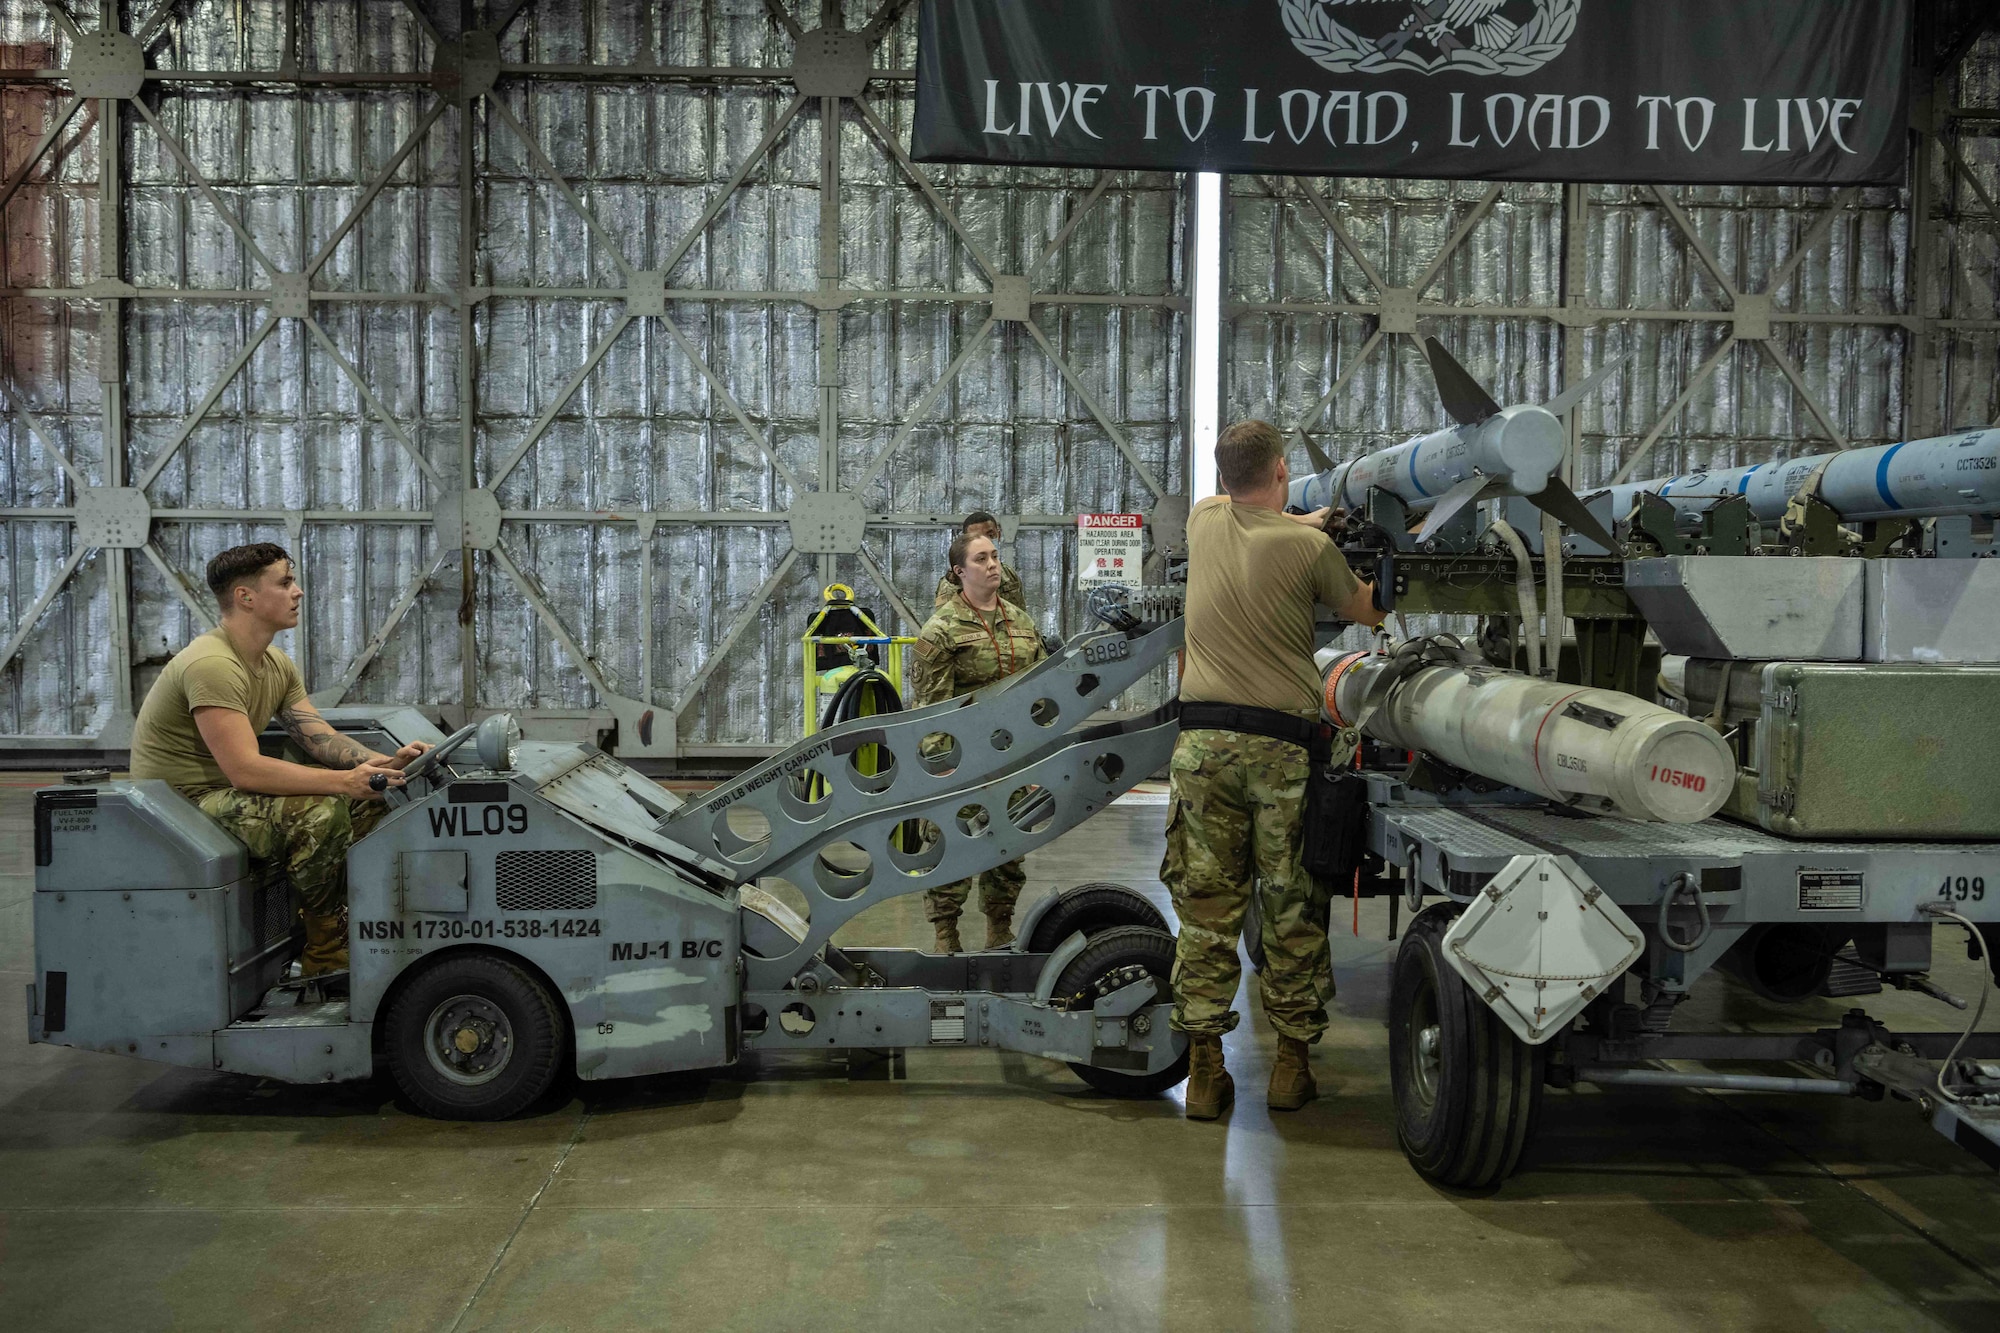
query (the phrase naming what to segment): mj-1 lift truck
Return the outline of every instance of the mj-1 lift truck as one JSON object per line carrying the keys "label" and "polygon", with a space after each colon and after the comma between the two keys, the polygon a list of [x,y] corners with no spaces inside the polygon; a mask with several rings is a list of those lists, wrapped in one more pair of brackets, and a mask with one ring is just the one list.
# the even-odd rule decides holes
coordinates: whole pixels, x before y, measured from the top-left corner
{"label": "mj-1 lift truck", "polygon": [[[251,865],[244,847],[163,782],[84,780],[38,791],[35,806],[35,979],[28,987],[29,1040],[300,1082],[364,1079],[383,1066],[415,1107],[446,1119],[499,1119],[532,1104],[568,1069],[591,1080],[730,1065],[746,1050],[992,1046],[1064,1061],[1095,1088],[1117,1095],[1153,1095],[1185,1078],[1186,1040],[1166,1023],[1174,941],[1157,909],[1129,888],[1093,884],[1040,901],[1025,914],[1014,947],[960,955],[834,946],[835,929],[878,901],[961,879],[1045,845],[1167,762],[1177,730],[1171,711],[1095,726],[1086,721],[1181,645],[1180,620],[1087,632],[1034,668],[963,699],[826,729],[689,804],[590,745],[523,742],[505,714],[457,731],[409,766],[387,817],[348,854],[351,972],[343,979],[286,980],[297,952],[295,895],[283,877]],[[438,734],[412,710],[352,710],[335,722],[393,745]],[[785,880],[809,908],[803,916],[756,882]]]}

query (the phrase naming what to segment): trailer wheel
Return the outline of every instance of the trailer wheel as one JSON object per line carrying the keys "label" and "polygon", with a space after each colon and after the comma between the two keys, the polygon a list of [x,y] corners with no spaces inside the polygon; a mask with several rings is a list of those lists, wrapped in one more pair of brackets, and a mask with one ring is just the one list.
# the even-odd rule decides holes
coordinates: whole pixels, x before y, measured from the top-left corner
{"label": "trailer wheel", "polygon": [[389,1069],[397,1085],[422,1113],[442,1119],[496,1121],[518,1113],[548,1091],[563,1066],[568,1034],[552,995],[529,971],[502,957],[473,953],[448,956],[426,966],[400,989],[385,1016],[385,1046]]}
{"label": "trailer wheel", "polygon": [[1418,914],[1405,934],[1394,965],[1390,1012],[1390,1061],[1399,1144],[1420,1174],[1442,1185],[1476,1189],[1496,1184],[1511,1174],[1536,1126],[1540,1110],[1545,1058],[1543,1048],[1520,1041],[1447,963],[1441,940],[1459,908],[1440,904]]}
{"label": "trailer wheel", "polygon": [[1163,913],[1140,893],[1124,885],[1110,882],[1090,882],[1064,891],[1040,917],[1023,949],[1031,953],[1051,953],[1078,930],[1089,937],[1118,926],[1144,926],[1164,932],[1168,929]]}
{"label": "trailer wheel", "polygon": [[[1163,982],[1170,982],[1176,949],[1175,936],[1145,925],[1116,926],[1092,937],[1089,944],[1062,970],[1052,994],[1072,1007],[1088,1010],[1097,998],[1130,983],[1143,972]],[[1152,1074],[1131,1074],[1071,1061],[1069,1066],[1079,1077],[1101,1092],[1122,1098],[1153,1097],[1186,1080],[1189,1062],[1185,1039],[1180,1033],[1169,1030],[1155,1033],[1157,1039],[1177,1042],[1182,1047],[1176,1059],[1164,1069]]]}

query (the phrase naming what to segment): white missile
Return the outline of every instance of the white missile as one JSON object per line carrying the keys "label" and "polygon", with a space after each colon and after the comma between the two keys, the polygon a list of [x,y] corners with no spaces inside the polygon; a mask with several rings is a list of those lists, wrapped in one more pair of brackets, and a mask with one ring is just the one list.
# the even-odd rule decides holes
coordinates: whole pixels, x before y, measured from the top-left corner
{"label": "white missile", "polygon": [[1756,518],[1770,522],[1781,517],[1792,497],[1823,464],[1826,468],[1817,496],[1843,519],[1852,521],[1968,515],[2000,515],[2000,429],[1978,429],[1961,434],[1618,485],[1610,488],[1613,515],[1622,519],[1642,491],[1659,495],[1684,513],[1697,513],[1735,495],[1746,497]]}
{"label": "white missile", "polygon": [[1371,486],[1397,494],[1412,513],[1428,509],[1455,486],[1476,474],[1494,481],[1508,493],[1528,495],[1542,490],[1561,465],[1565,450],[1565,432],[1558,418],[1543,407],[1520,405],[1503,408],[1477,425],[1457,425],[1351,461],[1304,482],[1301,503],[1315,509],[1327,504],[1358,509]]}
{"label": "white missile", "polygon": [[1425,348],[1444,406],[1459,424],[1353,460],[1293,484],[1288,503],[1309,512],[1329,505],[1358,509],[1371,488],[1396,494],[1410,513],[1430,511],[1417,536],[1425,540],[1467,506],[1493,496],[1521,495],[1574,530],[1610,548],[1612,540],[1558,475],[1566,452],[1566,432],[1559,418],[1599,384],[1618,363],[1604,365],[1588,380],[1544,406],[1521,404],[1501,408],[1434,338],[1425,339]]}
{"label": "white missile", "polygon": [[1715,814],[1734,787],[1737,769],[1730,748],[1714,731],[1690,718],[1624,693],[1545,681],[1483,665],[1424,666],[1398,681],[1395,658],[1368,652],[1337,653],[1322,651],[1325,716],[1339,727],[1360,719],[1360,730],[1384,745],[1431,754],[1454,767],[1563,803],[1648,821],[1692,824]]}

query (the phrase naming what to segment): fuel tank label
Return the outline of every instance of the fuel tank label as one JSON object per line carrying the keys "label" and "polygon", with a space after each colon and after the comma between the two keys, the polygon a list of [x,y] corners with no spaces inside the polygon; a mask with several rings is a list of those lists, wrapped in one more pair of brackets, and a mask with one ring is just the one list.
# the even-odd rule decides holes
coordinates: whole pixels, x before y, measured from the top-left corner
{"label": "fuel tank label", "polygon": [[1864,904],[1864,878],[1861,871],[1803,870],[1798,871],[1798,906],[1801,911],[1832,911],[1859,910]]}

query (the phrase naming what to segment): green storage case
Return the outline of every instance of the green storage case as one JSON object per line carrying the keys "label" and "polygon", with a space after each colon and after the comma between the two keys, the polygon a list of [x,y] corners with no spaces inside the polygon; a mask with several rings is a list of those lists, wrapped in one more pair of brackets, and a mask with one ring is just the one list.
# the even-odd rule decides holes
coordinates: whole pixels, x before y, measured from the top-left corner
{"label": "green storage case", "polygon": [[1752,748],[1755,781],[1747,771],[1722,813],[1781,835],[1816,838],[1992,839],[2000,836],[2000,664],[1978,665],[1903,663],[1869,664],[1779,662],[1761,664],[1760,707]]}

